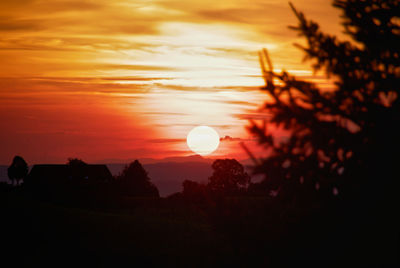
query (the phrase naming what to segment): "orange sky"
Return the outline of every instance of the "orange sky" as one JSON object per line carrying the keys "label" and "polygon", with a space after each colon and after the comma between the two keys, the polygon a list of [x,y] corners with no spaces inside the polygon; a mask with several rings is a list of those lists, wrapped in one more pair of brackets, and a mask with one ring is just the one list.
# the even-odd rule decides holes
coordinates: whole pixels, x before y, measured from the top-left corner
{"label": "orange sky", "polygon": [[[23,156],[29,164],[65,162],[68,157],[78,157],[90,162],[112,159],[159,158],[192,154],[186,145],[186,135],[196,125],[208,125],[216,129],[220,136],[232,136],[233,140],[222,141],[220,148],[209,157],[247,157],[237,144],[241,139],[251,146],[253,140],[246,131],[247,118],[252,116],[266,97],[257,89],[263,85],[258,64],[257,51],[264,47],[268,48],[276,69],[284,68],[306,78],[312,74],[308,65],[302,64],[302,52],[293,46],[294,42],[303,42],[287,26],[296,24],[296,19],[286,1],[274,0],[231,1],[189,0],[184,1],[162,0],[157,1],[145,0],[84,1],[80,0],[15,0],[0,2],[0,164],[9,164],[16,153]],[[339,12],[328,4],[326,0],[292,0],[293,4],[310,18],[319,21],[324,31],[341,35]]]}

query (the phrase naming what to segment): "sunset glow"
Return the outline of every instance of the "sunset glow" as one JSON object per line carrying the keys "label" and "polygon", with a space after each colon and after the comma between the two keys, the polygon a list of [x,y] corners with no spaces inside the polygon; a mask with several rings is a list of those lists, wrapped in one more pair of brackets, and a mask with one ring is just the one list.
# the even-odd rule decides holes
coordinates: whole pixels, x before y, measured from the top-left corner
{"label": "sunset glow", "polygon": [[[294,42],[303,42],[286,26],[295,24],[296,20],[286,1],[269,0],[265,1],[206,1],[202,0],[180,1],[165,0],[151,1],[120,0],[116,1],[34,0],[19,0],[0,3],[0,111],[0,131],[1,163],[7,164],[15,154],[23,155],[29,163],[52,162],[64,162],[69,157],[80,157],[90,162],[103,162],[111,159],[160,158],[171,156],[184,156],[192,154],[185,142],[187,133],[196,125],[207,125],[213,128],[223,137],[228,136],[232,138],[223,140],[213,157],[229,157],[248,158],[238,143],[243,141],[250,146],[255,143],[245,128],[248,119],[259,116],[257,110],[265,99],[265,94],[258,89],[263,83],[259,66],[257,52],[264,47],[268,48],[277,70],[284,69],[316,81],[329,88],[329,81],[319,74],[313,75],[309,67],[301,63],[302,52],[293,46]],[[340,36],[338,12],[322,0],[297,1],[292,2],[299,5],[312,18],[320,21],[323,28]]]}
{"label": "sunset glow", "polygon": [[98,267],[398,267],[399,221],[399,170],[396,156],[400,150],[400,71],[400,0],[33,0],[0,0],[0,202],[2,209],[2,261],[17,267],[56,265]]}

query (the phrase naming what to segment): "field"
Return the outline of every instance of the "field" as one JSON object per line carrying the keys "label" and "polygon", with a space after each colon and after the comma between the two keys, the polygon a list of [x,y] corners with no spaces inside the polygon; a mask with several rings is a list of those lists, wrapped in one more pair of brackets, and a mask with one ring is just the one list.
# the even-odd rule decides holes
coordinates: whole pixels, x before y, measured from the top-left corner
{"label": "field", "polygon": [[61,264],[76,265],[83,262],[89,265],[103,265],[108,266],[117,264],[170,265],[186,266],[187,265],[202,266],[208,263],[218,263],[218,256],[229,254],[229,249],[224,248],[213,233],[212,227],[201,216],[182,211],[151,207],[110,211],[106,212],[62,206],[36,200],[27,196],[20,192],[14,190],[1,195],[2,217],[2,243],[6,248],[2,255],[16,263],[30,264],[34,263],[57,266]]}
{"label": "field", "polygon": [[309,267],[337,267],[341,266],[362,267],[388,267],[397,262],[398,240],[398,228],[396,221],[376,221],[370,214],[370,210],[355,210],[351,208],[339,211],[320,210],[316,207],[308,210],[290,209],[283,209],[261,197],[225,198],[222,203],[204,207],[183,202],[179,195],[173,198],[124,198],[107,207],[95,206],[95,200],[79,205],[54,201],[45,201],[32,196],[21,187],[14,188],[2,187],[0,195],[1,216],[2,260],[25,266],[37,265],[54,267],[84,265],[100,267],[121,266],[156,267],[292,267],[297,264],[303,264]]}

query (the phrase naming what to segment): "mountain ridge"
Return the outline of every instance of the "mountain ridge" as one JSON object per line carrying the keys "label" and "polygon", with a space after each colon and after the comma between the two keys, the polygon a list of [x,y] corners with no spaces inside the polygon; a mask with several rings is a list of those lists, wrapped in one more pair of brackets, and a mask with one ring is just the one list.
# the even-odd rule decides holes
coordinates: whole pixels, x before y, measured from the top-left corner
{"label": "mountain ridge", "polygon": [[[216,159],[207,158],[197,155],[191,155],[193,156],[179,157],[171,157],[160,159],[154,159],[150,158],[138,159],[148,173],[151,180],[158,188],[161,196],[163,197],[182,191],[182,184],[184,180],[190,180],[202,183],[206,183],[208,178],[212,175],[212,164]],[[119,175],[122,171],[124,167],[134,160],[130,161],[115,162],[108,163],[101,161],[95,163],[97,164],[106,164],[112,175],[115,176]],[[0,182],[5,182],[10,183],[7,173],[8,166],[4,165],[0,165]],[[244,162],[240,161],[244,166]]]}

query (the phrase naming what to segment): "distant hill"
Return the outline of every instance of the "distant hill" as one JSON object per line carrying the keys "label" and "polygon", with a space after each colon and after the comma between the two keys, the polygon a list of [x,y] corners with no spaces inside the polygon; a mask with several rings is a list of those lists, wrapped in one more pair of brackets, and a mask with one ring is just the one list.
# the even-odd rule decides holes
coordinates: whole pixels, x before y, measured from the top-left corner
{"label": "distant hill", "polygon": [[[208,178],[212,173],[211,163],[215,160],[196,155],[190,155],[192,156],[178,157],[170,157],[162,159],[156,159],[148,158],[138,159],[148,173],[151,180],[157,187],[162,197],[164,197],[182,190],[182,182],[187,179],[199,182],[206,182]],[[108,160],[100,161],[106,164],[113,175],[118,175],[130,161],[123,161],[116,163],[104,162]],[[127,162],[123,165],[121,162]]]}
{"label": "distant hill", "polygon": [[[139,160],[147,172],[148,172],[152,182],[156,185],[159,190],[161,196],[165,197],[171,194],[182,190],[182,182],[186,179],[188,179],[199,182],[206,182],[208,178],[212,173],[211,165],[213,160],[211,159],[205,159],[200,157],[173,157],[159,160],[149,159],[146,161]],[[110,171],[114,176],[119,174],[128,162],[126,163],[116,163],[106,164]],[[8,166],[4,165],[0,165],[0,182],[6,182],[10,183],[7,173]]]}
{"label": "distant hill", "polygon": [[8,166],[2,165],[0,165],[0,182],[9,182],[9,181],[7,173]]}
{"label": "distant hill", "polygon": [[[163,163],[168,162],[198,162],[211,163],[216,159],[209,158],[205,158],[199,155],[189,155],[191,156],[187,156],[169,157],[160,159],[150,158],[139,158],[140,163],[143,164]],[[133,158],[131,159],[105,159],[100,161],[96,161],[100,164],[113,164],[128,163],[132,162],[138,158]]]}
{"label": "distant hill", "polygon": [[[214,160],[215,159],[204,158],[198,155],[192,155],[194,156],[182,157],[172,157],[158,160],[152,159],[139,159],[146,171],[148,172],[152,182],[156,185],[162,197],[164,197],[174,193],[182,191],[182,182],[187,179],[193,181],[206,183],[213,172],[211,166]],[[119,174],[123,169],[126,164],[117,163],[111,164],[106,164],[114,176]],[[241,162],[245,167],[251,163],[249,159]],[[253,177],[252,182],[260,181],[260,177]],[[249,174],[251,173],[248,169]]]}
{"label": "distant hill", "polygon": [[[204,158],[198,155],[192,155],[194,156],[182,157],[172,157],[161,159],[153,159],[149,158],[143,159],[139,159],[145,169],[149,174],[150,179],[157,187],[161,196],[163,197],[182,191],[182,182],[187,179],[199,182],[206,182],[213,172],[211,166],[214,160],[215,159]],[[106,164],[113,176],[118,175],[123,169],[125,165],[133,161],[122,160],[118,163],[110,162],[109,163],[101,161],[101,163]],[[8,166],[4,165],[0,165],[0,182],[10,182],[8,178],[7,171]],[[242,164],[246,165],[250,161],[242,161]]]}
{"label": "distant hill", "polygon": [[212,172],[211,164],[202,162],[168,162],[166,163],[143,164],[144,168],[148,171],[149,175],[153,182],[158,188],[161,196],[167,196],[173,193],[182,191],[182,182],[187,179],[194,181],[201,182],[206,182],[209,176],[211,176]]}
{"label": "distant hill", "polygon": [[[148,173],[151,180],[158,188],[161,196],[167,196],[173,193],[182,191],[182,182],[186,179],[188,179],[199,182],[206,182],[208,178],[212,173],[211,163],[201,162],[158,162],[160,163],[143,164],[143,166]],[[113,175],[118,175],[123,169],[126,164],[106,164]]]}
{"label": "distant hill", "polygon": [[[212,164],[212,162],[216,159],[206,158],[205,158],[199,155],[190,155],[192,156],[180,157],[169,157],[162,159],[153,161],[155,162],[153,163],[166,163],[171,162],[180,163],[195,162],[199,162],[203,163]],[[150,162],[142,162],[145,164],[150,164]]]}

